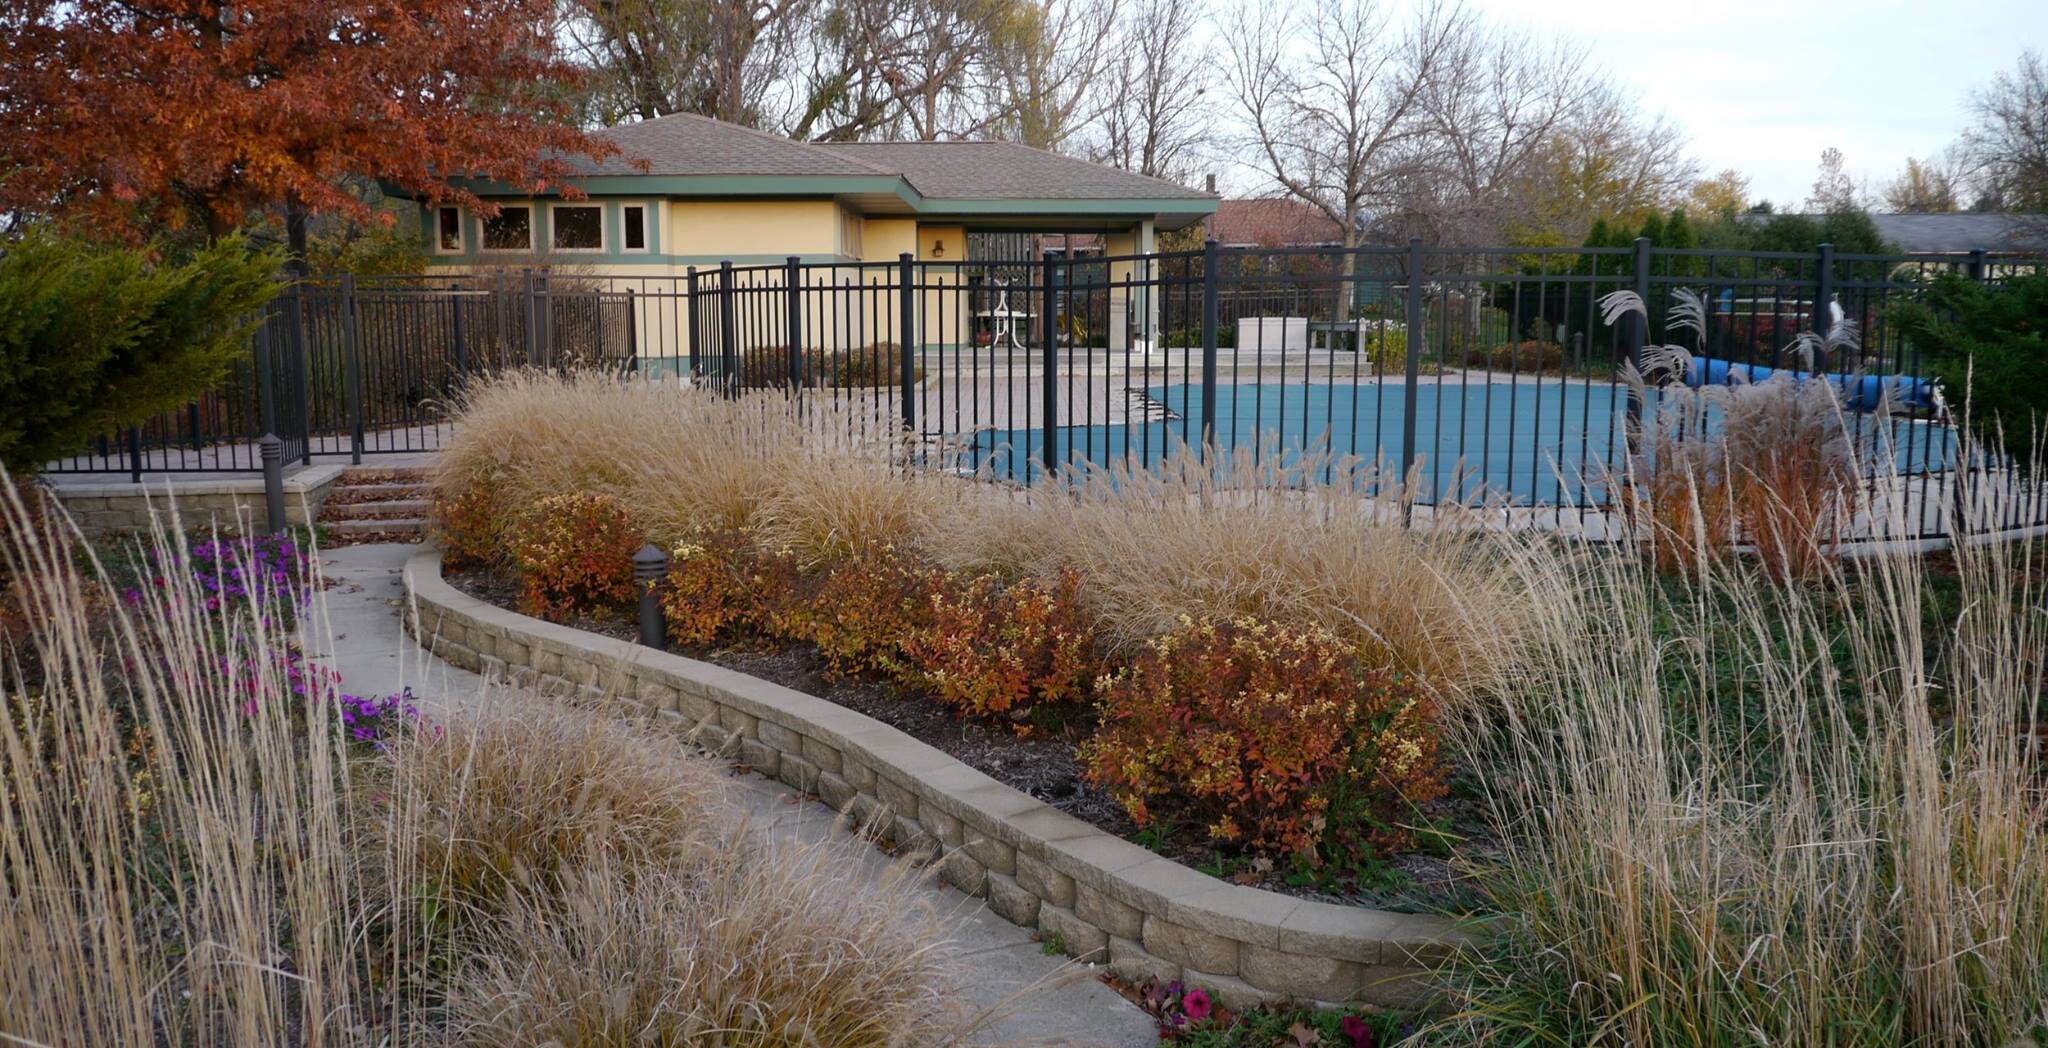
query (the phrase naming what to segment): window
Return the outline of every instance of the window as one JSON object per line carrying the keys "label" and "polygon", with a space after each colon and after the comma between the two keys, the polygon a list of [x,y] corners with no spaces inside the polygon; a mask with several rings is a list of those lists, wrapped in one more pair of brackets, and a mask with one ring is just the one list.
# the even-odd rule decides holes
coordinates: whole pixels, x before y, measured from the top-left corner
{"label": "window", "polygon": [[601,205],[555,205],[551,211],[551,247],[557,251],[600,251],[604,250],[603,225],[603,209]]}
{"label": "window", "polygon": [[438,253],[451,254],[458,254],[465,250],[460,208],[452,206],[442,206],[437,209],[437,235],[436,248]]}
{"label": "window", "polygon": [[502,205],[497,215],[483,220],[482,245],[486,251],[531,251],[533,247],[531,207],[524,205]]}
{"label": "window", "polygon": [[628,204],[622,206],[622,227],[623,249],[629,252],[647,251],[648,247],[647,226],[647,207],[640,204]]}

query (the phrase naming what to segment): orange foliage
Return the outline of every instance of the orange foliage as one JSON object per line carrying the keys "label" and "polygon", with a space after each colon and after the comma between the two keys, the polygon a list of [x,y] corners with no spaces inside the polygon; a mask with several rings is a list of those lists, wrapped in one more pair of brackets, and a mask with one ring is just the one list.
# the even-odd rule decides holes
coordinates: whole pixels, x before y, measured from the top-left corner
{"label": "orange foliage", "polygon": [[933,576],[928,598],[931,611],[927,627],[911,634],[903,646],[920,671],[920,681],[942,702],[974,715],[1021,715],[1034,703],[1076,702],[1084,698],[1101,665],[1095,655],[1095,632],[1079,605],[1080,575],[1069,567],[1050,582],[1029,579],[1004,586],[995,576],[985,575],[963,582],[952,576]]}
{"label": "orange foliage", "polygon": [[762,552],[745,530],[733,528],[706,529],[672,550],[668,577],[660,596],[670,638],[678,644],[694,646],[735,639],[749,633],[778,634],[782,614],[794,592],[798,573],[793,557]]}
{"label": "orange foliage", "polygon": [[1397,849],[1413,842],[1407,824],[1414,806],[1445,793],[1433,704],[1424,693],[1392,674],[1365,669],[1354,652],[1328,631],[1240,620],[1189,622],[1180,632],[1154,641],[1129,668],[1099,683],[1102,722],[1098,734],[1081,748],[1091,781],[1113,793],[1141,826],[1160,816],[1197,821],[1214,838],[1259,853],[1327,860],[1362,856],[1371,849]]}
{"label": "orange foliage", "polygon": [[520,577],[520,605],[525,612],[556,620],[574,613],[625,607],[636,599],[632,557],[643,541],[620,500],[610,495],[582,492],[543,498],[517,532],[510,549]]}

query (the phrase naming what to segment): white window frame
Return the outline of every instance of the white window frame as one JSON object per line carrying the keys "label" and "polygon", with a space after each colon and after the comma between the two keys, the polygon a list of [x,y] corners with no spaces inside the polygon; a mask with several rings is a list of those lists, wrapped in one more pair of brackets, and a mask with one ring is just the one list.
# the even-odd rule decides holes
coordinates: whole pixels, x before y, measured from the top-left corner
{"label": "white window frame", "polygon": [[[627,200],[618,202],[621,232],[618,254],[652,254],[655,237],[657,217],[653,202],[641,200]],[[626,210],[630,207],[638,207],[642,209],[642,232],[643,246],[638,248],[628,246],[626,234]]]}
{"label": "white window frame", "polygon": [[530,200],[522,201],[506,201],[494,202],[502,214],[504,209],[513,207],[524,208],[528,211],[529,219],[527,230],[526,244],[524,248],[495,248],[490,246],[487,239],[487,225],[489,220],[479,216],[478,240],[478,254],[533,254],[536,232],[538,210]]}
{"label": "white window frame", "polygon": [[[447,256],[467,254],[467,232],[466,213],[464,209],[456,205],[444,204],[433,206],[432,217],[433,254]],[[453,211],[456,218],[457,247],[448,248],[443,241],[441,224],[444,214]]]}
{"label": "white window frame", "polygon": [[[548,254],[606,254],[610,246],[603,201],[555,201],[550,203],[548,210],[549,224],[549,241]],[[557,246],[555,242],[557,212],[565,208],[593,208],[598,211],[598,220],[599,245],[594,248],[569,248]]]}

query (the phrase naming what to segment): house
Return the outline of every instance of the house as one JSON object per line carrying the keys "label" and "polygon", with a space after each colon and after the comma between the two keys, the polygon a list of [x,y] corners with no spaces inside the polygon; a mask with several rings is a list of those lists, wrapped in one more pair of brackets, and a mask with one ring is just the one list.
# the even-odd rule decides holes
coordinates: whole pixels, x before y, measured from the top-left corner
{"label": "house", "polygon": [[[1133,173],[1002,141],[806,143],[697,115],[675,114],[602,132],[622,152],[602,161],[571,157],[577,200],[483,180],[453,180],[497,208],[491,217],[451,204],[417,203],[419,227],[434,270],[445,274],[545,266],[599,290],[601,300],[630,288],[637,296],[629,323],[638,355],[692,356],[689,326],[647,295],[676,299],[684,275],[721,266],[781,265],[791,258],[835,268],[807,271],[804,283],[888,283],[895,263],[907,254],[921,264],[916,279],[922,304],[913,341],[925,348],[964,345],[996,303],[1011,307],[1002,289],[1030,283],[1027,264],[1049,245],[1098,244],[1097,254],[1131,256],[1155,251],[1155,234],[1199,223],[1218,207],[1214,195]],[[814,337],[821,343],[894,342],[900,314],[877,294],[861,313]],[[1157,325],[1157,304],[1122,286],[1108,294],[1111,346],[1150,336]],[[787,342],[786,336],[750,330],[740,335],[741,349]],[[750,289],[780,285],[780,271],[746,273],[741,281]],[[1112,264],[1111,279],[1130,282],[1132,263]]]}
{"label": "house", "polygon": [[1990,212],[1959,213],[1874,213],[1869,216],[1881,237],[1908,254],[1965,256],[1982,249],[1989,257],[2023,255],[2036,258],[2048,253],[2048,216]]}
{"label": "house", "polygon": [[693,265],[780,263],[793,255],[807,262],[886,262],[908,253],[923,261],[978,261],[969,237],[975,233],[1095,234],[1113,255],[1152,251],[1154,233],[1197,223],[1217,209],[1214,196],[1164,181],[1012,143],[996,141],[805,143],[701,116],[678,114],[612,128],[601,135],[621,148],[621,155],[598,162],[576,157],[574,183],[586,196],[574,201],[493,182],[454,180],[499,208],[490,219],[453,205],[418,205],[422,234],[437,267],[464,267],[559,263],[610,275],[671,274]]}
{"label": "house", "polygon": [[1339,247],[1343,244],[1342,225],[1314,206],[1288,196],[1221,200],[1210,220],[1209,236],[1225,247],[1262,248],[1298,247]]}

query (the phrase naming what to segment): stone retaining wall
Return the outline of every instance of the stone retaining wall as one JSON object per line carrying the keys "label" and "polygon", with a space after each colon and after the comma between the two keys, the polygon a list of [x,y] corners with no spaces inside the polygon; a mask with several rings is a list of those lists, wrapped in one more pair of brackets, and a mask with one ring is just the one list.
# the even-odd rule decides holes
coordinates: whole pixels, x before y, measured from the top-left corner
{"label": "stone retaining wall", "polygon": [[[260,474],[244,478],[181,479],[175,476],[153,477],[139,484],[128,481],[74,481],[66,479],[52,483],[49,488],[84,534],[93,535],[148,528],[152,506],[162,515],[174,504],[186,528],[213,526],[236,531],[238,521],[249,521],[260,527],[265,519],[265,493]],[[284,479],[287,522],[300,526],[316,519],[336,479],[349,467],[336,465],[304,467]]]}
{"label": "stone retaining wall", "polygon": [[1206,988],[1231,1008],[1284,998],[1323,1004],[1414,1005],[1424,990],[1424,968],[1444,959],[1468,939],[1446,919],[1325,904],[1224,882],[1175,863],[1044,804],[889,726],[825,700],[711,664],[534,619],[459,593],[442,579],[438,552],[413,556],[406,568],[411,628],[438,657],[464,668],[627,695],[696,734],[700,742],[849,813],[907,852],[937,863],[944,878],[1015,924],[1038,929],[1078,958],[1104,963],[1125,978],[1179,979]]}

